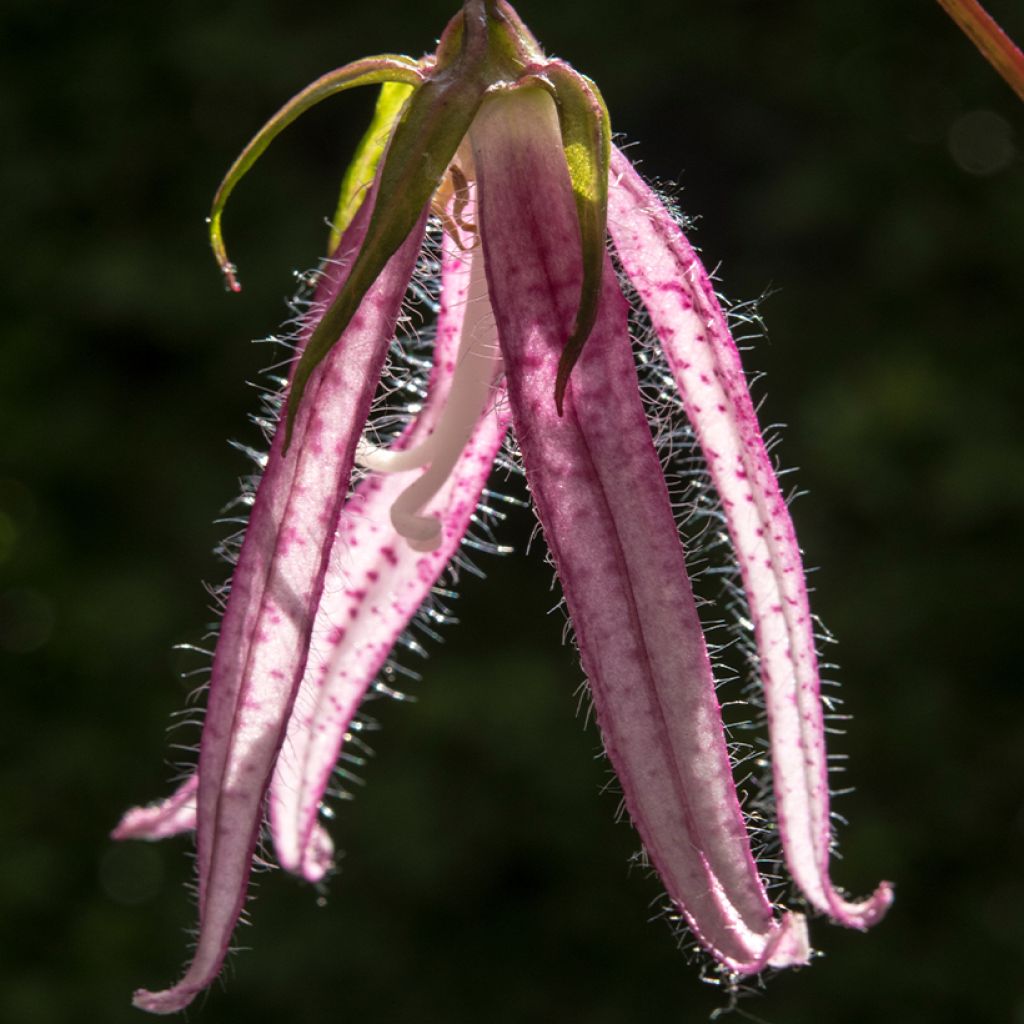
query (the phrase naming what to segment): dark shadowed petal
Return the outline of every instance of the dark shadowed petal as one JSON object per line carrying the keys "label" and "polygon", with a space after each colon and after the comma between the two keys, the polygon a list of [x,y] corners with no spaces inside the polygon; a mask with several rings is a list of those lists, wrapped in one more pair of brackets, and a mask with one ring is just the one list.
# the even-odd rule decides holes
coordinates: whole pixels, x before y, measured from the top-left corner
{"label": "dark shadowed petal", "polygon": [[774,787],[781,836],[789,870],[811,903],[847,926],[866,928],[880,918],[892,901],[891,887],[884,882],[868,901],[848,902],[833,889],[828,872],[830,842],[828,778],[817,660],[801,556],[789,512],[764,445],[738,352],[704,267],[666,209],[619,150],[613,150],[608,226],[619,258],[649,312],[723,505],[754,623],[771,738]]}
{"label": "dark shadowed petal", "polygon": [[509,396],[528,481],[565,592],[606,749],[621,782],[628,810],[668,891],[702,943],[722,963],[740,974],[807,961],[808,949],[803,917],[788,914],[775,919],[753,862],[733,782],[711,670],[663,475],[642,407],[627,327],[627,310],[610,267],[606,265],[596,323],[567,389],[563,417],[554,409],[553,388],[566,331],[576,311],[582,274],[575,211],[553,105],[546,92],[524,90],[486,101],[471,132],[479,180],[482,234],[491,292],[508,379]]}
{"label": "dark shadowed petal", "polygon": [[[287,457],[283,453],[283,429],[277,430],[234,575],[217,647],[200,750],[198,805],[199,940],[186,976],[169,991],[137,991],[135,1005],[152,1012],[169,1013],[182,1009],[217,975],[244,901],[252,857],[262,817],[264,795],[306,660],[310,631],[323,584],[329,546],[348,487],[355,447],[364,425],[422,237],[425,215],[368,293],[336,347],[311,379],[307,397],[295,422],[293,443]],[[369,201],[356,217],[317,293],[314,309],[332,302],[365,235]],[[317,321],[312,316],[305,337]]]}

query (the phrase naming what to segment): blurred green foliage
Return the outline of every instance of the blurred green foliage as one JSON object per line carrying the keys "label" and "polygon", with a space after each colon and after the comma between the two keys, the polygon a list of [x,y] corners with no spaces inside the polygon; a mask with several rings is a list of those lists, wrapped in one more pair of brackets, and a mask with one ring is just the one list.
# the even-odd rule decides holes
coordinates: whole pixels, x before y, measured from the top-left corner
{"label": "blurred green foliage", "polygon": [[[826,956],[810,970],[778,977],[744,1008],[769,1022],[1024,1022],[1023,710],[1019,643],[1024,487],[1020,278],[1024,259],[1024,110],[934,5],[645,1],[554,5],[524,0],[518,9],[548,48],[595,78],[648,175],[683,186],[679,199],[731,298],[760,296],[772,336],[747,355],[750,367],[768,371],[763,419],[788,423],[781,454],[809,495],[793,507],[816,583],[815,607],[837,635],[852,729],[835,746],[851,756],[840,881],[861,892],[885,875],[899,886],[890,919],[866,937],[814,922],[813,939]],[[346,97],[314,112],[275,146],[236,196],[225,226],[246,292],[228,299],[205,246],[203,218],[220,175],[261,121],[317,73],[365,53],[428,51],[455,4],[382,0],[367,4],[259,0],[163,4],[6,0],[0,13],[0,237],[3,243],[0,417],[0,660],[5,684],[0,872],[0,1020],[21,1024],[141,1020],[127,1004],[132,987],[170,982],[186,956],[188,841],[115,848],[105,836],[124,806],[165,792],[170,754],[162,727],[189,692],[173,642],[201,640],[209,602],[197,581],[221,575],[209,552],[223,530],[211,522],[246,466],[222,439],[250,438],[251,388],[268,350],[248,345],[283,319],[292,270],[316,263],[341,172],[373,97]],[[466,579],[458,626],[425,666],[415,705],[382,704],[365,793],[338,807],[334,833],[346,857],[327,899],[279,874],[263,875],[225,985],[191,1016],[201,1021],[592,1021],[698,1020],[724,1001],[675,950],[665,925],[646,922],[659,887],[626,864],[638,841],[615,816],[597,736],[576,711],[580,673],[561,631],[539,545],[528,556],[488,561],[489,581]],[[1024,38],[1024,15],[1008,0],[988,6],[1016,38]],[[524,512],[507,535],[522,550],[533,525]]]}

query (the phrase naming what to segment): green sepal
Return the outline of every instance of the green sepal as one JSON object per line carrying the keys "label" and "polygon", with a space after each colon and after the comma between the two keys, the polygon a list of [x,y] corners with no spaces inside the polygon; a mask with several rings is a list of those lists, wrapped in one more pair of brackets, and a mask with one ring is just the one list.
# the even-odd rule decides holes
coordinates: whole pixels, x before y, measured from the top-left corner
{"label": "green sepal", "polygon": [[555,398],[558,414],[562,414],[565,390],[571,373],[592,330],[596,317],[604,268],[611,141],[610,121],[607,109],[595,84],[562,61],[551,61],[539,68],[531,77],[548,88],[555,99],[564,150],[577,209],[581,243],[583,274],[579,306],[573,327],[561,354],[556,379]]}
{"label": "green sepal", "polygon": [[526,64],[540,62],[546,59],[539,42],[509,3],[504,0],[495,0],[490,9],[491,21],[499,23],[499,29],[510,41],[520,60]]}
{"label": "green sepal", "polygon": [[285,425],[285,451],[289,445],[295,417],[311,374],[341,337],[366,294],[393,255],[410,234],[434,194],[484,98],[486,90],[487,20],[482,3],[470,3],[449,37],[449,47],[439,49],[439,60],[405,104],[391,139],[379,176],[378,193],[363,242],[342,289],[320,320],[309,339],[296,366],[288,394]]}
{"label": "green sepal", "polygon": [[232,291],[240,291],[232,263],[228,259],[221,232],[221,217],[228,198],[235,187],[278,134],[303,113],[321,101],[339,92],[359,86],[391,82],[398,82],[415,88],[424,78],[417,61],[397,55],[384,55],[356,61],[326,74],[305,88],[281,108],[260,130],[247,145],[227,173],[216,193],[208,220],[210,240],[215,257]]}
{"label": "green sepal", "polygon": [[359,209],[376,174],[377,168],[395,123],[413,87],[402,82],[385,82],[381,88],[372,119],[343,177],[336,211],[332,220],[328,252],[333,253],[339,244],[343,233]]}

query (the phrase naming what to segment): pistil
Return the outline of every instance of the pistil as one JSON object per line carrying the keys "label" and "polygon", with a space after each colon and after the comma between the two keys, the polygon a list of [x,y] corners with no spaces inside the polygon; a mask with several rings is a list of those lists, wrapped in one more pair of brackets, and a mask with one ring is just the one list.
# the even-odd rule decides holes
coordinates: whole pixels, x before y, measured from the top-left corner
{"label": "pistil", "polygon": [[369,471],[384,473],[406,472],[423,467],[428,467],[393,503],[390,515],[395,529],[418,551],[434,551],[441,542],[442,523],[437,516],[421,514],[423,510],[441,489],[453,470],[477,423],[493,399],[494,385],[503,370],[494,318],[488,297],[482,250],[478,246],[474,252],[462,335],[450,392],[436,428],[432,434],[417,446],[399,450],[376,446],[363,439],[357,453],[357,462]]}

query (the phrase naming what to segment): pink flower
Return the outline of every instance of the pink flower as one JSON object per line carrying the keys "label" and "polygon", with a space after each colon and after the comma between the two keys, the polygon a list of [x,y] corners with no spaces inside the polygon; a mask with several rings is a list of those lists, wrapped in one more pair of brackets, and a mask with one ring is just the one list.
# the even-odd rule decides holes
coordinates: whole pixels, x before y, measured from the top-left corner
{"label": "pink flower", "polygon": [[[848,902],[829,881],[829,797],[818,672],[802,564],[791,520],[760,432],[737,349],[705,270],[671,215],[610,140],[607,115],[594,85],[560,61],[548,60],[507,3],[468,0],[429,59],[370,58],[327,75],[290,102],[247,147],[219,192],[212,224],[215,247],[234,284],[219,235],[220,211],[232,187],[281,128],[320,98],[352,85],[389,82],[343,198],[344,232],[319,281],[231,584],[214,661],[197,771],[166,803],[127,812],[114,836],[156,838],[197,827],[199,939],[183,980],[163,992],[136,992],[136,1006],[163,1014],[182,1009],[217,976],[245,900],[253,852],[266,817],[281,866],[316,881],[331,867],[332,842],[318,821],[318,808],[361,699],[460,545],[510,427],[517,441],[533,501],[562,583],[607,754],[621,782],[627,808],[669,896],[704,948],[737,975],[808,962],[809,947],[804,916],[772,907],[755,864],[731,769],[715,684],[669,493],[641,395],[625,300],[604,241],[607,230],[615,258],[649,316],[723,514],[753,622],[770,733],[775,802],[786,864],[809,905],[847,926],[866,929],[892,902],[887,883],[865,902]],[[375,447],[363,433],[431,211],[442,223],[440,308],[427,400],[390,449]]]}

